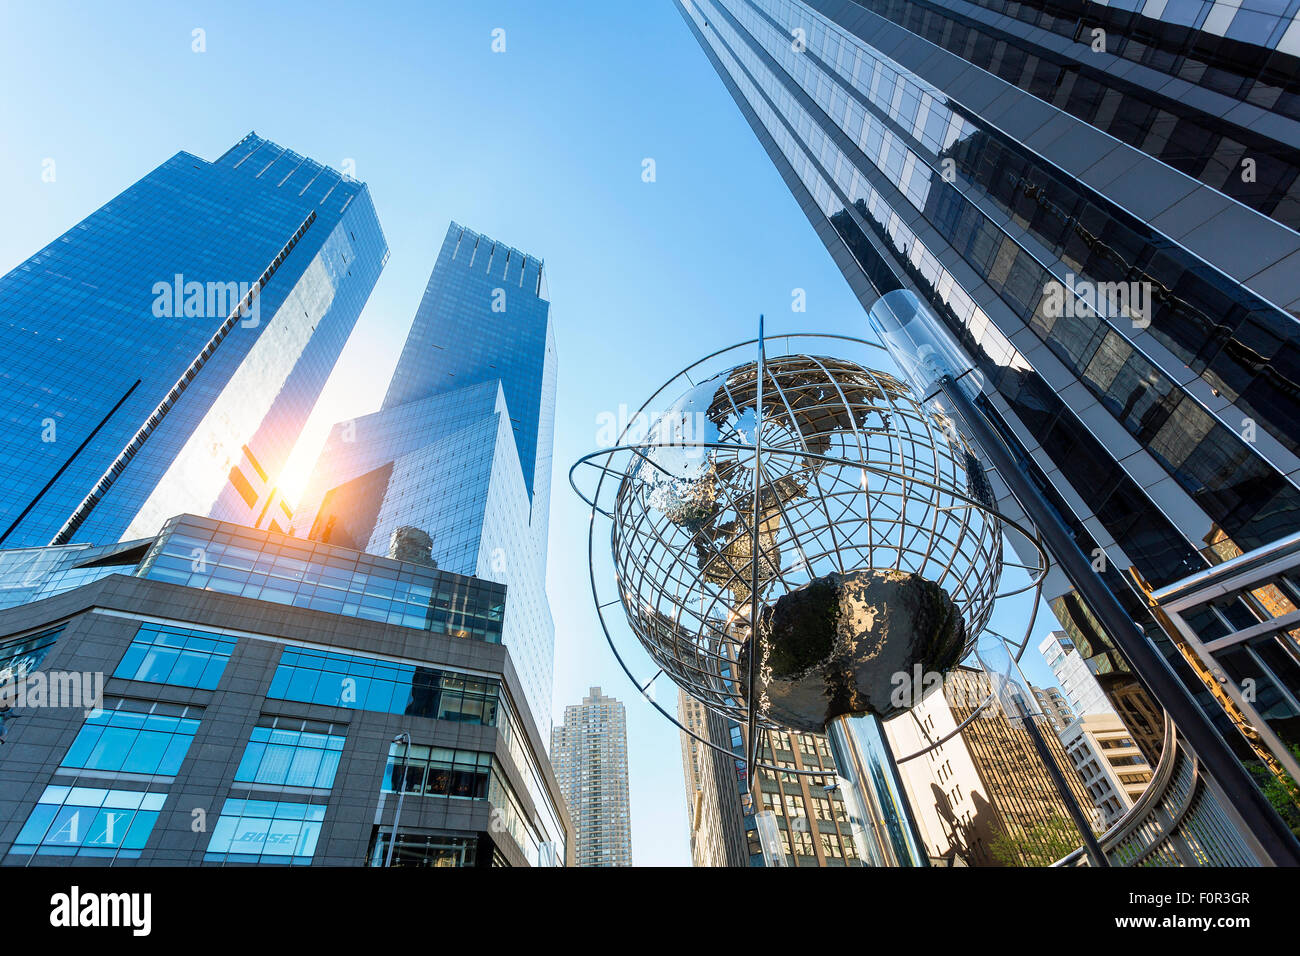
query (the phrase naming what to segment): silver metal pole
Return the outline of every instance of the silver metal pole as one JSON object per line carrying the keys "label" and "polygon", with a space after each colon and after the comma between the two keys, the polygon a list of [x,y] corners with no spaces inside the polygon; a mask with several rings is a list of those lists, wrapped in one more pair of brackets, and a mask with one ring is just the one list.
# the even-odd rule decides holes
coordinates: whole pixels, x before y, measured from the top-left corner
{"label": "silver metal pole", "polygon": [[749,793],[753,795],[759,750],[758,737],[758,708],[757,704],[758,674],[761,663],[761,642],[759,636],[759,563],[761,550],[760,529],[761,475],[760,459],[761,449],[761,429],[763,406],[763,379],[765,372],[764,320],[760,314],[757,346],[755,427],[754,446],[755,450],[752,512],[751,583],[749,599],[751,628],[747,703],[748,709],[748,756],[746,769]]}
{"label": "silver metal pole", "polygon": [[409,761],[409,752],[411,744],[411,738],[409,732],[403,732],[393,737],[393,742],[404,741],[405,745],[403,756],[402,771],[395,814],[385,861],[385,868],[390,867],[398,835],[403,802],[406,786],[406,768]]}
{"label": "silver metal pole", "polygon": [[836,764],[841,794],[845,802],[859,855],[867,865],[887,867],[927,867],[930,863],[880,718],[873,715],[852,716],[842,715],[831,720],[825,729]]}
{"label": "silver metal pole", "polygon": [[1109,859],[1103,851],[1079,802],[1056,762],[1032,713],[1026,705],[1023,697],[1019,697],[1017,702],[1022,723],[1032,742],[1041,763],[1051,779],[1054,788],[1060,796],[1066,807],[1071,819],[1080,835],[1091,866],[1097,868],[1106,868],[1110,866]]}

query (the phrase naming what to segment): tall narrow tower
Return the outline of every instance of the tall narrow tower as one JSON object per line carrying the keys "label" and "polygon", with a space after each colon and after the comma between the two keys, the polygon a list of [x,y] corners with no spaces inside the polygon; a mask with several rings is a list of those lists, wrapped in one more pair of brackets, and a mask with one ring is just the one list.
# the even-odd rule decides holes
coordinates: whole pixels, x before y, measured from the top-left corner
{"label": "tall narrow tower", "polygon": [[381,408],[387,410],[480,383],[499,380],[510,415],[510,424],[531,507],[529,523],[537,535],[544,570],[548,524],[556,390],[557,358],[544,261],[451,222]]}
{"label": "tall narrow tower", "polygon": [[552,729],[551,759],[577,833],[577,866],[632,866],[628,779],[626,716],[624,705],[615,698],[604,696],[599,687],[593,687],[580,704],[566,706],[563,723]]}
{"label": "tall narrow tower", "polygon": [[527,692],[529,711],[545,735],[551,712],[555,628],[544,588],[556,369],[556,352],[542,261],[451,223],[380,411],[334,425],[294,516],[295,534],[376,554],[388,554],[395,540],[425,540],[429,559],[442,569],[507,584],[504,641]]}

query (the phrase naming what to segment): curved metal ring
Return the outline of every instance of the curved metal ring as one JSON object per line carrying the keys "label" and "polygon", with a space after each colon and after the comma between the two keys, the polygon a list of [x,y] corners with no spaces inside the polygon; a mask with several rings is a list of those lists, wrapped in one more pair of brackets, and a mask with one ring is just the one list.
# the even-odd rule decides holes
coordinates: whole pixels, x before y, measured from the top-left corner
{"label": "curved metal ring", "polygon": [[[615,644],[604,616],[603,609],[597,589],[593,557],[595,521],[594,508],[589,521],[588,550],[588,562],[590,587],[598,618],[607,643],[624,673],[647,702],[682,732],[729,759],[738,759],[736,754],[731,750],[720,746],[690,730],[646,693],[643,688],[648,685],[637,680]],[[833,776],[824,770],[818,772],[780,767],[756,762],[755,767],[774,773],[787,773],[800,776],[820,777]],[[612,599],[621,603],[621,598]]]}
{"label": "curved metal ring", "polygon": [[991,692],[976,708],[969,716],[962,721],[950,732],[928,746],[904,757],[896,757],[895,762],[900,764],[924,755],[941,746],[961,733],[964,728],[974,721],[993,700],[994,696]]}
{"label": "curved metal ring", "polygon": [[[928,746],[904,757],[895,757],[896,762],[901,764],[926,754],[941,746],[958,735],[979,716],[994,699],[994,695],[991,691],[987,697],[963,720],[950,732]],[[1025,637],[1014,659],[1018,661],[1026,648],[1036,619],[1038,603],[1036,598],[1031,614]],[[993,634],[1005,641],[1006,639],[990,629],[986,629],[988,633]]]}
{"label": "curved metal ring", "polygon": [[[908,483],[945,494],[978,509],[1019,533],[1036,548],[1040,559],[1029,584],[992,595],[994,601],[1021,593],[1035,586],[1040,589],[1049,568],[1049,558],[1036,533],[1031,533],[1019,523],[993,508],[956,489],[942,486],[923,478],[904,476]],[[597,486],[597,494],[590,499],[577,487],[574,475],[579,467],[602,455],[609,456],[624,451],[636,453],[638,449],[649,447],[693,447],[737,451],[752,451],[752,446],[713,442],[680,442],[670,445],[621,445],[588,453],[577,460],[571,468],[569,474],[571,486],[583,501],[592,508],[593,516],[598,513],[611,520],[615,517],[597,504],[599,488],[607,474],[627,475],[625,471],[593,465],[602,474]],[[873,465],[810,452],[779,448],[767,450],[768,455],[781,455],[823,461],[897,480],[901,477],[896,472]],[[1028,565],[1019,565],[1028,572]],[[898,492],[883,492],[892,496]]]}
{"label": "curved metal ring", "polygon": [[[618,597],[606,602],[601,601],[595,574],[594,549],[595,518],[598,513],[612,521],[615,515],[598,505],[606,477],[616,474],[620,480],[628,473],[596,462],[602,455],[608,460],[621,451],[642,457],[641,450],[648,446],[644,443],[633,445],[624,443],[632,422],[638,420],[665,390],[684,376],[692,386],[696,384],[689,373],[721,355],[756,344],[760,340],[753,338],[716,350],[684,368],[668,379],[645,400],[619,434],[618,444],[583,455],[571,466],[568,477],[571,489],[590,507],[588,543],[589,585],[599,621],[608,646],[625,674],[651,706],[683,733],[729,759],[738,759],[737,754],[693,732],[644,691],[645,684],[637,680],[617,646],[605,618],[604,608],[622,600]],[[1016,521],[961,492],[908,475],[908,480],[952,496],[982,510],[1018,532],[1035,547],[1040,560],[1028,584],[993,596],[994,601],[1033,589],[1040,595],[1051,562],[1035,531],[1032,535]],[[820,460],[844,466],[855,466],[864,471],[898,479],[894,472],[864,463],[855,463],[806,451],[770,449],[769,454],[775,453]],[[772,337],[767,340],[824,339],[848,342],[888,352],[880,343],[858,337],[826,333],[792,333]],[[929,747],[902,758],[898,762],[908,761],[924,754],[953,738],[989,705],[993,698],[991,694],[957,728]],[[599,474],[594,492],[590,497],[577,485],[576,472],[581,465],[595,468]],[[771,772],[813,777],[828,777],[826,770],[814,771],[773,766],[755,761],[755,767]],[[675,442],[673,447],[695,447],[750,452],[753,446],[725,443]],[[1025,637],[1014,656],[1018,661],[1028,644],[1037,614],[1038,599],[1036,597]],[[1018,565],[1029,573],[1030,566]]]}

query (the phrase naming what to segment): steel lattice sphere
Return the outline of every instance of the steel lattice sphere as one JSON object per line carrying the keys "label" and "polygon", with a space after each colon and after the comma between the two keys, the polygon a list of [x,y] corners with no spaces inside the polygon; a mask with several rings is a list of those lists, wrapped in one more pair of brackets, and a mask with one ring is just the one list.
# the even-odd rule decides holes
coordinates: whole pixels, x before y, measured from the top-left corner
{"label": "steel lattice sphere", "polygon": [[[678,686],[714,710],[743,721],[748,715],[748,670],[752,663],[751,602],[756,589],[760,632],[758,716],[763,725],[821,732],[829,719],[843,713],[892,714],[916,701],[899,702],[897,675],[947,670],[965,656],[988,620],[1001,570],[1001,528],[983,472],[949,422],[926,407],[895,377],[840,359],[796,353],[766,359],[760,391],[757,362],[739,365],[692,387],[664,412],[624,460],[612,511],[612,555],[628,623],[652,658]],[[761,441],[756,475],[755,430]]]}

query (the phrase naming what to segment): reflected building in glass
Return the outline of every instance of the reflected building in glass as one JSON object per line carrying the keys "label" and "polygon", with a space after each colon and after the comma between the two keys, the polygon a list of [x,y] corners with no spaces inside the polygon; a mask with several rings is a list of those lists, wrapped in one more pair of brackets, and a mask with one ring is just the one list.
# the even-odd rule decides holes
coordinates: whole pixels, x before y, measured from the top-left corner
{"label": "reflected building in glass", "polygon": [[334,425],[294,516],[293,532],[303,537],[377,554],[388,554],[395,532],[427,537],[424,547],[438,568],[508,585],[503,638],[526,689],[529,711],[546,734],[550,724],[555,631],[544,586],[556,383],[556,352],[543,264],[539,259],[451,223],[379,412]]}
{"label": "reflected building in glass", "polygon": [[79,541],[106,542],[155,534],[165,520],[181,512],[208,513],[245,524],[288,529],[276,490],[277,478],[387,259],[387,247],[367,185],[251,133],[212,162],[181,151],[0,279],[0,350],[6,357],[0,392],[0,457],[7,471],[0,490],[0,546],[7,549]]}
{"label": "reflected building in glass", "polygon": [[[903,785],[916,814],[919,833],[934,866],[1049,866],[1080,841],[1064,799],[1056,789],[1020,719],[1011,719],[999,708],[975,710],[992,689],[985,672],[962,665],[946,675],[943,688],[925,696],[917,706],[883,724],[891,745],[899,756],[917,755],[898,763]],[[1041,721],[1045,741],[1074,798],[1099,830],[1110,821],[1100,789],[1089,788],[1046,721]]]}
{"label": "reflected building in glass", "polygon": [[[693,867],[740,867],[750,865],[750,853],[745,820],[741,805],[741,789],[747,786],[743,773],[737,775],[737,761],[696,738],[702,738],[717,747],[728,739],[728,729],[732,722],[707,708],[694,698],[678,690],[678,721],[691,733],[680,733],[690,847]],[[751,813],[749,829],[757,831]],[[743,767],[743,755],[738,764]]]}
{"label": "reflected building in glass", "polygon": [[1075,770],[1080,777],[1093,803],[1102,813],[1106,823],[1111,824],[1140,799],[1152,780],[1152,770],[1116,714],[1084,714],[1066,727],[1058,736]]}
{"label": "reflected building in glass", "polygon": [[1059,735],[1064,728],[1074,719],[1075,715],[1071,710],[1069,702],[1060,689],[1055,687],[1045,688],[1030,684],[1029,689],[1037,704],[1040,712],[1045,718],[1053,731]]}
{"label": "reflected building in glass", "polygon": [[1038,650],[1057,679],[1071,711],[1074,716],[1111,713],[1112,708],[1084,660],[1066,634],[1062,631],[1052,631],[1039,643]]}
{"label": "reflected building in glass", "polygon": [[[984,378],[981,406],[1127,610],[1154,641],[1243,760],[1254,764],[1262,750],[1246,746],[1252,714],[1210,685],[1214,667],[1233,685],[1257,688],[1254,709],[1276,755],[1300,739],[1300,648],[1286,629],[1248,627],[1296,611],[1300,592],[1292,580],[1251,591],[1191,622],[1213,657],[1203,666],[1156,622],[1145,594],[1300,532],[1300,202],[1300,20],[1275,5],[1145,1],[1077,6],[998,0],[678,0],[678,9],[865,309],[891,290],[906,289],[927,303]],[[1054,569],[1044,592],[1064,629],[1154,767],[1163,746],[1163,714],[1063,575]],[[1022,515],[1014,499],[995,481],[1003,513]]]}

